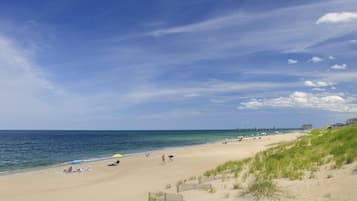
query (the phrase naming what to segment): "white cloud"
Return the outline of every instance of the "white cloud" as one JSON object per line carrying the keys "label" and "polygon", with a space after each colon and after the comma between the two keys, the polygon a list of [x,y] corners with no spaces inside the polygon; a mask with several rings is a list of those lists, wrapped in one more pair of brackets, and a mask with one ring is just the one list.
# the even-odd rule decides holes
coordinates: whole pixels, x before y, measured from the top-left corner
{"label": "white cloud", "polygon": [[353,44],[356,44],[357,42],[357,40],[353,39],[353,40],[348,41]]}
{"label": "white cloud", "polygon": [[325,87],[333,85],[334,84],[324,81],[312,81],[308,80],[304,82],[304,85],[308,87]]}
{"label": "white cloud", "polygon": [[330,12],[332,13],[328,13],[320,17],[316,22],[316,24],[325,23],[345,23],[357,20],[357,12]]}
{"label": "white cloud", "polygon": [[347,66],[346,64],[336,64],[330,67],[331,69],[340,70],[344,70],[348,67]]}
{"label": "white cloud", "polygon": [[328,59],[331,60],[335,60],[337,58],[333,56],[329,56]]}
{"label": "white cloud", "polygon": [[261,107],[264,107],[264,104],[262,100],[253,99],[247,102],[242,102],[241,105],[243,105],[237,108],[239,109],[257,109]]}
{"label": "white cloud", "polygon": [[292,59],[288,59],[288,64],[294,64],[298,63],[298,60]]}
{"label": "white cloud", "polygon": [[323,59],[317,56],[313,56],[309,61],[309,62],[318,63],[323,61]]}
{"label": "white cloud", "polygon": [[318,91],[322,92],[323,91],[327,91],[323,88],[312,88],[312,91]]}
{"label": "white cloud", "polygon": [[249,101],[241,103],[240,109],[256,109],[264,107],[274,107],[309,108],[338,112],[349,112],[353,113],[357,112],[357,104],[353,103],[353,101],[349,99],[345,99],[342,94],[316,94],[301,92],[298,91],[291,94],[287,97],[283,97],[268,99],[260,99],[262,100],[253,99]]}

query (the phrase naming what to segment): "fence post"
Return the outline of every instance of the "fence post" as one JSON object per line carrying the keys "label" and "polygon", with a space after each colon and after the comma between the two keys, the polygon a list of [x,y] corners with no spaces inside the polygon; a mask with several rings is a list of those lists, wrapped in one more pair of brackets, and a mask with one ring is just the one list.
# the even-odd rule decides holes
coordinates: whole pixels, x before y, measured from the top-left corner
{"label": "fence post", "polygon": [[164,193],[164,201],[167,201],[167,193]]}

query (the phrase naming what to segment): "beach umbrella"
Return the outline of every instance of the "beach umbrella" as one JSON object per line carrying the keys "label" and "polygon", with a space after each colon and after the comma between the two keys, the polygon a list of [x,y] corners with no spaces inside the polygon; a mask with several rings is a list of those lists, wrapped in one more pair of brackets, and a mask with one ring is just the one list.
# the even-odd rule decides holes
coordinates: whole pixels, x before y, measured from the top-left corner
{"label": "beach umbrella", "polygon": [[116,158],[121,158],[122,156],[122,155],[118,153],[116,154],[115,154],[111,157]]}
{"label": "beach umbrella", "polygon": [[81,162],[81,160],[74,160],[70,162],[72,163],[70,164],[77,165],[75,164],[80,164]]}

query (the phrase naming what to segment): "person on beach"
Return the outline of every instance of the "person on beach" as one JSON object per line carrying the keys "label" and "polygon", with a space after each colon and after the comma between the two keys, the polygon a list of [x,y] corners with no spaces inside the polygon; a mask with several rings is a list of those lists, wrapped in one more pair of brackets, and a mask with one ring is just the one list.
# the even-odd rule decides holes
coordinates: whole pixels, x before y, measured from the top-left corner
{"label": "person on beach", "polygon": [[68,169],[64,169],[64,173],[72,173],[73,167],[71,165]]}
{"label": "person on beach", "polygon": [[79,168],[78,168],[76,172],[80,173],[85,171],[85,169],[81,167]]}
{"label": "person on beach", "polygon": [[115,166],[119,165],[120,161],[121,160],[118,160],[114,163],[108,164],[108,166]]}
{"label": "person on beach", "polygon": [[164,164],[165,160],[165,155],[163,153],[162,157],[162,161]]}

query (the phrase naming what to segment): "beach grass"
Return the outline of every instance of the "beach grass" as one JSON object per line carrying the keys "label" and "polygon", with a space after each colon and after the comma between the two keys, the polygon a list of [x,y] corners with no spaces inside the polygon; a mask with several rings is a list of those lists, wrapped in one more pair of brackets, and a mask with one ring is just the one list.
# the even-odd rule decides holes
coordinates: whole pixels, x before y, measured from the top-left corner
{"label": "beach grass", "polygon": [[148,201],[156,201],[156,198],[152,197],[150,197],[149,196]]}
{"label": "beach grass", "polygon": [[[321,166],[328,165],[334,169],[339,169],[345,164],[350,164],[357,160],[357,126],[346,126],[332,129],[319,129],[313,130],[308,134],[303,137],[291,142],[280,143],[264,151],[258,153],[253,157],[237,161],[229,161],[211,170],[205,171],[204,176],[214,176],[224,174],[233,174],[236,178],[240,177],[244,181],[252,175],[253,181],[243,193],[252,195],[258,200],[262,198],[272,196],[277,190],[277,186],[273,183],[273,179],[286,178],[292,180],[300,180],[306,177],[311,179],[315,177],[315,172],[319,171]],[[332,175],[327,177],[332,179]]]}
{"label": "beach grass", "polygon": [[243,189],[241,185],[239,183],[235,183],[234,185],[233,183],[233,188],[234,190]]}
{"label": "beach grass", "polygon": [[320,167],[325,164],[332,164],[332,168],[340,168],[344,164],[349,164],[353,162],[357,159],[357,126],[347,126],[333,129],[317,129],[312,131],[307,135],[295,141],[287,143],[282,143],[276,146],[260,152],[253,157],[237,161],[229,161],[211,170],[205,171],[204,176],[210,176],[225,173],[232,173],[237,177],[241,174],[243,169],[247,167],[249,174],[253,175],[257,178],[270,179],[287,178],[292,180],[301,179],[305,176],[305,173],[313,173],[319,170]]}
{"label": "beach grass", "polygon": [[253,196],[255,199],[256,200],[260,200],[263,198],[271,198],[275,196],[278,191],[278,189],[276,185],[272,180],[256,180],[241,194],[244,195],[249,194]]}

